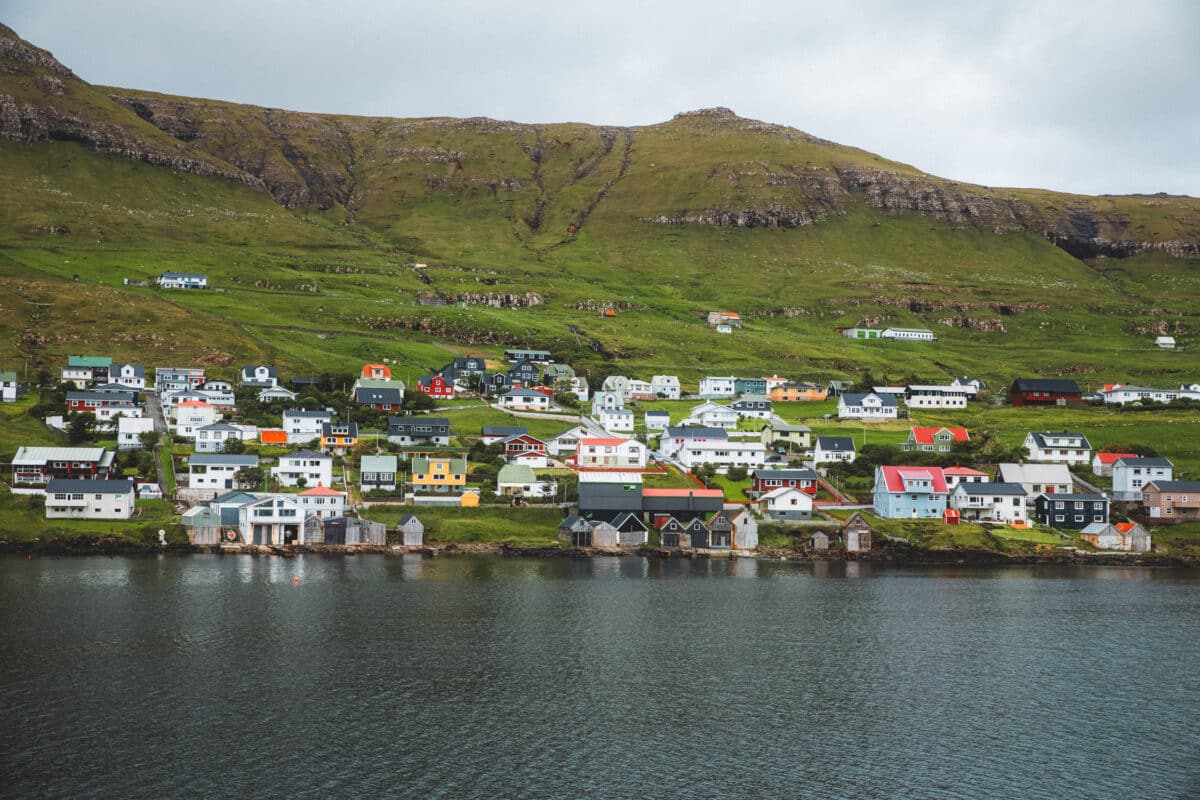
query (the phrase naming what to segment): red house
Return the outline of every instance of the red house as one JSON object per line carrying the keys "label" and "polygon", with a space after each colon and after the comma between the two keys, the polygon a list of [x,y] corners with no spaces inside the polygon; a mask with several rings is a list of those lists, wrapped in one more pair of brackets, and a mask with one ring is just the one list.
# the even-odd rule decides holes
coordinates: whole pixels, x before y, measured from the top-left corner
{"label": "red house", "polygon": [[1009,396],[1010,404],[1015,407],[1028,406],[1077,406],[1083,403],[1081,390],[1076,381],[1063,379],[1036,379],[1018,378],[1011,384]]}
{"label": "red house", "polygon": [[384,364],[365,364],[362,369],[361,373],[361,377],[366,379],[381,380],[392,380],[391,368]]}
{"label": "red house", "polygon": [[436,399],[454,399],[455,395],[455,386],[452,381],[448,381],[440,375],[434,374],[419,377],[417,385],[418,390]]}
{"label": "red house", "polygon": [[546,445],[542,440],[525,433],[510,436],[502,441],[502,454],[507,457],[529,454],[533,453],[546,455]]}
{"label": "red house", "polygon": [[818,490],[818,475],[811,469],[793,469],[771,470],[760,469],[752,472],[752,491],[760,494],[764,494],[780,488],[794,488],[810,495],[816,495]]}
{"label": "red house", "polygon": [[111,406],[132,406],[134,399],[134,392],[68,391],[66,395],[67,408],[68,412],[94,412],[100,408]]}

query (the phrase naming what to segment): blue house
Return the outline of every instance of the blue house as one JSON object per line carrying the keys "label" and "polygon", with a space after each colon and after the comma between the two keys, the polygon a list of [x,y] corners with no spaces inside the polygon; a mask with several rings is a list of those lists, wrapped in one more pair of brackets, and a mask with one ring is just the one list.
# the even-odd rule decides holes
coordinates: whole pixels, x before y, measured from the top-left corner
{"label": "blue house", "polygon": [[897,519],[941,519],[946,511],[949,492],[942,469],[934,467],[880,466],[876,468],[873,502],[873,510],[878,517]]}

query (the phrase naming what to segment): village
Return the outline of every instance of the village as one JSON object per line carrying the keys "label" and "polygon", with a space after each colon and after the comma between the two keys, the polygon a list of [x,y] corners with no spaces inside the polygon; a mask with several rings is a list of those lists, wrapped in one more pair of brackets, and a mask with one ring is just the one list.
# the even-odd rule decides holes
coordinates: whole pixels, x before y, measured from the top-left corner
{"label": "village", "polygon": [[[976,432],[958,425],[919,425],[913,415],[952,413],[982,403],[1032,409],[1200,401],[1200,385],[1161,389],[1115,384],[1086,395],[1074,379],[1018,377],[997,393],[968,375],[944,384],[878,385],[845,381],[806,382],[779,377],[706,376],[686,388],[676,375],[653,375],[647,380],[609,373],[596,388],[546,350],[509,348],[497,359],[464,355],[406,385],[394,363],[365,363],[338,387],[319,375],[282,377],[273,365],[247,365],[235,374],[213,374],[199,366],[145,368],[99,356],[71,356],[60,372],[57,393],[31,410],[65,439],[64,446],[19,446],[6,465],[9,493],[39,502],[45,523],[155,519],[184,533],[189,544],[230,550],[319,546],[420,548],[427,545],[423,518],[453,509],[460,520],[478,513],[477,526],[488,527],[497,511],[545,508],[560,547],[608,551],[651,549],[709,555],[750,554],[781,546],[811,553],[862,554],[922,531],[980,530],[1001,547],[1141,554],[1154,550],[1151,528],[1200,519],[1200,482],[1175,473],[1172,459],[1146,447],[1095,447],[1082,432],[1030,429],[1021,445],[984,455]],[[11,372],[0,372],[0,399],[11,404],[30,390]],[[873,426],[908,429],[899,446],[868,444]],[[810,425],[789,421],[782,409],[806,406],[831,409]],[[740,325],[736,313],[715,312],[708,321],[720,333]],[[917,342],[930,340],[918,331],[892,331],[890,337]],[[859,426],[840,435],[823,435],[834,424]],[[204,277],[170,274],[163,280],[192,281]],[[867,338],[873,333],[853,328],[844,335]]]}

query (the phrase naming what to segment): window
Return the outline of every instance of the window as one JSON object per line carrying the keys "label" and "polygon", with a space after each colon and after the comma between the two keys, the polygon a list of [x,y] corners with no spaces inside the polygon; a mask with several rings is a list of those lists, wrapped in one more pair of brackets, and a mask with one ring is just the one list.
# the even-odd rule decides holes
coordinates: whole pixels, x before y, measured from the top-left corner
{"label": "window", "polygon": [[1063,522],[1065,519],[1064,515],[1059,514],[1061,515],[1055,515],[1054,519],[1055,519],[1056,522]]}

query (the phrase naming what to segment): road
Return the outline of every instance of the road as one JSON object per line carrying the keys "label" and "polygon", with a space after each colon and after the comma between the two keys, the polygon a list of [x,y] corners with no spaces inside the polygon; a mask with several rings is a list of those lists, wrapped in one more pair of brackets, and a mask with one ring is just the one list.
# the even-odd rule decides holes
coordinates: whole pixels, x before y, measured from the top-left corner
{"label": "road", "polygon": [[[170,436],[157,392],[148,389],[144,394],[146,414],[153,420],[154,429],[163,438]],[[160,448],[156,446],[153,452],[156,469],[158,485],[164,496],[167,497],[167,484],[165,471],[162,465]]]}

